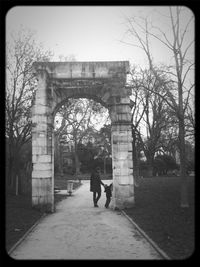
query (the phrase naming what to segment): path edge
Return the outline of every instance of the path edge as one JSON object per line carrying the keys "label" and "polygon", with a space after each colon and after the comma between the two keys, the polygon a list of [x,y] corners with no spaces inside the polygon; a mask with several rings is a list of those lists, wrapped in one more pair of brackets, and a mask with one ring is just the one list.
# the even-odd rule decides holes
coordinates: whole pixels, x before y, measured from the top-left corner
{"label": "path edge", "polygon": [[142,230],[133,220],[129,215],[127,215],[125,211],[121,210],[122,214],[130,221],[143,236],[154,248],[163,258],[167,260],[171,260],[171,259],[157,244]]}
{"label": "path edge", "polygon": [[[30,232],[34,231],[33,230],[40,222],[47,214],[45,213],[43,214],[42,214],[40,218],[31,226],[19,240],[11,247],[9,251],[7,251],[7,254],[11,257],[12,252],[19,246],[30,233]],[[74,191],[78,190],[82,185],[81,183],[75,190],[74,188]]]}
{"label": "path edge", "polygon": [[7,251],[8,255],[11,257],[12,252],[19,246],[30,233],[30,232],[34,231],[33,230],[40,222],[47,214],[45,213],[43,214],[42,215],[32,226],[31,226],[19,240],[13,245],[9,251]]}

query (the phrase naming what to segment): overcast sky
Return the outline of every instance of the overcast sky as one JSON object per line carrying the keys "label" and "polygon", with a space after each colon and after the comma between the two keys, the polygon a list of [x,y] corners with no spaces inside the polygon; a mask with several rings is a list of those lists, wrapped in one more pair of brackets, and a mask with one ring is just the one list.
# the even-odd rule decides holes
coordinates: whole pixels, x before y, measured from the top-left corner
{"label": "overcast sky", "polygon": [[[124,44],[119,40],[134,42],[126,34],[127,28],[126,17],[145,17],[147,16],[169,36],[172,34],[167,16],[169,15],[169,6],[84,6],[18,6],[13,8],[7,13],[6,20],[6,36],[8,37],[13,30],[17,32],[21,26],[36,31],[35,40],[42,43],[45,49],[49,49],[54,52],[54,61],[59,61],[59,55],[67,56],[74,55],[77,61],[121,61],[128,60],[131,64],[135,64],[143,67],[147,65],[147,60],[146,56],[142,50],[138,48]],[[173,56],[169,54],[169,50],[162,46],[160,42],[154,40],[151,44],[151,50],[155,63],[165,63],[169,64]],[[186,23],[192,14],[191,10],[185,7],[181,23]],[[186,41],[189,42],[194,38],[194,23],[191,26],[186,34]],[[190,57],[194,57],[194,49],[190,49]]]}
{"label": "overcast sky", "polygon": [[[120,40],[127,41],[125,33],[127,29],[125,21],[125,16],[142,16],[151,15],[153,20],[158,22],[156,23],[168,32],[165,15],[168,14],[168,6],[161,7],[157,6],[61,6],[15,6],[7,13],[6,20],[6,32],[8,37],[11,31],[19,29],[21,25],[25,27],[36,31],[36,40],[43,43],[44,47],[53,51],[55,56],[53,60],[58,61],[60,55],[68,56],[73,54],[77,61],[107,61],[128,60],[132,63],[143,65],[147,60],[143,51],[137,48],[123,44]],[[159,62],[165,61],[169,55],[165,54],[168,52],[161,45],[155,42],[152,46],[152,50],[154,54],[154,59]],[[189,39],[193,38],[194,34],[194,24],[192,29],[188,34]],[[191,11],[186,8],[184,19],[191,15]]]}

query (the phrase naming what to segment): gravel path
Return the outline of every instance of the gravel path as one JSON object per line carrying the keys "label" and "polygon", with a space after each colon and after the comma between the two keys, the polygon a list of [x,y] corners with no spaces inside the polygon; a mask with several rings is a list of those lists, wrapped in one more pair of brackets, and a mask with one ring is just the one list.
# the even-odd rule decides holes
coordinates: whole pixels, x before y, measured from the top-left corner
{"label": "gravel path", "polygon": [[74,192],[72,196],[58,203],[55,213],[47,215],[42,220],[14,251],[9,255],[13,258],[18,259],[130,259],[161,259],[161,257],[149,243],[141,235],[131,223],[121,212],[112,210],[111,208],[107,209],[104,207],[105,201],[105,194],[102,189],[102,196],[98,203],[100,208],[94,208],[92,201],[92,194],[89,190],[89,181],[84,181],[82,186]]}

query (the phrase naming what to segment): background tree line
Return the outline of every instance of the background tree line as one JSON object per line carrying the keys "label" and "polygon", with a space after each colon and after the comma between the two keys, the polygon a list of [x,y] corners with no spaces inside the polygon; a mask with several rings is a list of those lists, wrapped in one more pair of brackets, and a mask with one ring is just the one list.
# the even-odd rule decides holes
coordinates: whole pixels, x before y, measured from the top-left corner
{"label": "background tree line", "polygon": [[[188,207],[187,194],[187,169],[194,169],[194,163],[187,160],[187,151],[194,149],[194,129],[195,125],[194,110],[194,80],[188,78],[194,67],[194,59],[189,53],[194,41],[186,38],[186,33],[193,21],[193,15],[187,22],[181,19],[185,11],[183,7],[169,7],[169,17],[171,36],[167,35],[159,26],[154,24],[146,18],[126,18],[127,26],[127,33],[130,39],[124,42],[143,50],[148,62],[148,67],[144,68],[137,66],[132,66],[127,85],[132,88],[131,103],[132,123],[134,175],[136,179],[140,176],[141,169],[146,169],[149,176],[156,173],[164,174],[171,169],[180,167],[181,183],[181,207]],[[27,176],[31,177],[31,108],[34,97],[35,83],[35,78],[32,72],[32,62],[37,61],[51,61],[52,51],[45,51],[41,45],[36,43],[33,32],[23,29],[18,33],[12,36],[6,44],[6,143],[6,180],[8,187],[12,189],[16,189],[16,177],[23,177],[22,182]],[[103,173],[111,170],[111,143],[110,139],[111,131],[110,125],[107,120],[107,113],[103,107],[91,100],[78,99],[69,99],[67,103],[59,109],[59,125],[55,120],[55,168],[59,173],[63,171],[61,164],[61,148],[64,143],[73,143],[73,151],[72,156],[75,175],[88,170],[101,161]],[[152,38],[157,40],[171,52],[172,63],[159,65],[154,62],[151,44]],[[97,131],[95,122],[105,119],[105,125]],[[180,162],[179,167],[175,161],[178,152],[180,156]],[[71,55],[69,60],[76,60]],[[23,176],[21,170],[26,170]],[[59,56],[62,61],[64,56]]]}

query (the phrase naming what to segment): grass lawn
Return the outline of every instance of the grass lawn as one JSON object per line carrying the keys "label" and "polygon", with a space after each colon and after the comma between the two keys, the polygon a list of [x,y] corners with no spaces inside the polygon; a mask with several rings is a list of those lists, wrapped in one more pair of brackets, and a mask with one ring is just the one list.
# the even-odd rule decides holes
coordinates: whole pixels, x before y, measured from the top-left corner
{"label": "grass lawn", "polygon": [[140,186],[135,188],[135,206],[136,207],[124,210],[138,225],[171,259],[184,259],[190,257],[194,250],[194,238],[195,234],[194,225],[194,177],[189,177],[189,200],[190,208],[180,209],[180,177],[155,177],[153,178],[144,178],[141,182]]}
{"label": "grass lawn", "polygon": [[[16,196],[9,193],[6,197],[5,222],[6,233],[5,234],[5,246],[7,251],[9,251],[22,236],[28,231],[43,214],[44,213],[34,209],[32,209],[32,203],[31,196],[20,195]],[[62,179],[58,179],[60,180],[55,180],[55,186],[61,189],[67,190],[66,181],[66,180]],[[55,204],[59,202],[61,200],[68,197],[65,195],[54,194],[54,198]],[[74,187],[74,190],[78,185],[77,183]]]}

